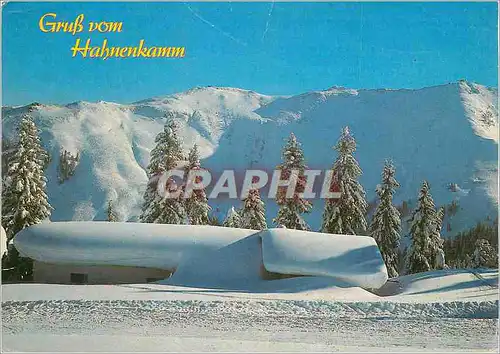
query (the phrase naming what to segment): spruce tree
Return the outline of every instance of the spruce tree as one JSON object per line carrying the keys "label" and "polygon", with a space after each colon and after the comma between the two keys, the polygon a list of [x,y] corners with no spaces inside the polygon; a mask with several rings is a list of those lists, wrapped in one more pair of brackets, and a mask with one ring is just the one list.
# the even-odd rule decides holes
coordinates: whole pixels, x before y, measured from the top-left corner
{"label": "spruce tree", "polygon": [[247,197],[243,199],[243,207],[240,212],[241,220],[241,228],[251,229],[258,230],[263,230],[267,228],[267,225],[265,215],[265,207],[264,203],[261,199],[258,189],[251,189]]}
{"label": "spruce tree", "polygon": [[411,245],[407,254],[407,262],[406,267],[409,274],[428,271],[435,268],[436,257],[436,253],[439,248],[437,240],[440,240],[439,231],[440,215],[436,211],[434,202],[430,193],[430,188],[428,182],[424,181],[419,194],[418,204],[412,215],[410,232],[411,240]]}
{"label": "spruce tree", "polygon": [[[175,197],[171,196],[163,197],[159,197],[160,199],[156,201],[154,207],[158,209],[158,214],[156,218],[153,222],[163,224],[187,224],[187,216],[184,205],[183,201],[182,192],[180,195]],[[165,188],[168,193],[173,195],[175,193],[180,189],[182,190],[182,186],[179,186],[172,178],[168,178]]]}
{"label": "spruce tree", "polygon": [[218,219],[217,215],[213,214],[209,216],[209,218],[208,225],[215,226],[222,226],[222,225],[219,219]]}
{"label": "spruce tree", "polygon": [[484,239],[478,239],[475,244],[474,258],[472,264],[474,268],[489,267],[489,268],[498,267],[498,254],[488,241]]}
{"label": "spruce tree", "polygon": [[110,199],[108,202],[107,211],[107,221],[111,222],[115,222],[119,221],[118,218],[118,217],[115,211],[112,203]]}
{"label": "spruce tree", "polygon": [[9,139],[5,138],[2,138],[2,181],[5,179],[8,169],[11,163],[11,161],[16,151],[16,144]]}
{"label": "spruce tree", "polygon": [[444,241],[441,236],[442,226],[445,214],[445,207],[441,207],[436,211],[435,231],[431,235],[429,253],[429,259],[432,263],[433,269],[442,269],[446,267],[443,247]]}
{"label": "spruce tree", "polygon": [[365,234],[367,226],[365,215],[368,206],[365,197],[365,192],[358,180],[362,173],[362,171],[357,161],[353,155],[356,149],[356,142],[354,138],[351,134],[348,127],[344,127],[341,136],[334,148],[338,153],[338,157],[334,163],[332,170],[333,181],[336,185],[340,194],[339,198],[335,199],[327,199],[325,203],[325,209],[323,215],[322,232],[337,234]]}
{"label": "spruce tree", "polygon": [[[150,162],[147,168],[147,172],[149,180],[144,197],[144,201],[140,218],[141,222],[150,223],[166,223],[171,224],[184,223],[186,217],[181,195],[177,198],[163,196],[158,194],[158,183],[162,174],[168,171],[178,168],[179,163],[184,160],[181,144],[177,132],[177,126],[174,120],[173,114],[169,112],[163,131],[158,134],[155,139],[156,145],[151,152]],[[164,188],[167,192],[174,193],[181,187],[170,177],[166,182]]]}
{"label": "spruce tree", "polygon": [[281,179],[285,180],[289,178],[294,170],[298,171],[297,182],[294,193],[290,198],[286,196],[287,187],[280,187],[276,197],[276,201],[280,208],[276,217],[273,221],[275,224],[284,226],[287,228],[301,230],[311,230],[301,215],[310,212],[312,207],[311,202],[303,198],[299,197],[299,193],[303,192],[306,184],[306,179],[304,175],[304,171],[306,167],[304,155],[301,147],[294,134],[292,133],[285,146],[282,151],[282,157],[283,163],[277,167],[281,172]]}
{"label": "spruce tree", "polygon": [[[46,192],[46,178],[43,171],[47,160],[47,154],[42,148],[37,127],[30,117],[24,116],[21,121],[19,128],[19,138],[16,151],[11,156],[10,163],[3,182],[2,197],[2,225],[5,229],[8,243],[20,230],[48,219],[51,213],[51,209]],[[3,274],[4,279],[15,280],[30,280],[32,276],[32,261],[26,258],[22,258],[14,247],[12,247],[2,261],[2,268],[10,271]]]}
{"label": "spruce tree", "polygon": [[225,227],[238,228],[242,228],[242,221],[240,216],[236,210],[232,207],[231,206],[223,223],[224,228]]}
{"label": "spruce tree", "polygon": [[399,210],[392,204],[395,189],[400,186],[395,177],[395,169],[393,165],[390,161],[386,161],[382,174],[382,184],[377,185],[376,192],[379,199],[379,203],[373,217],[369,230],[371,235],[377,243],[387,268],[389,277],[397,277],[399,266],[399,251],[401,227],[401,222]]}
{"label": "spruce tree", "polygon": [[472,258],[469,254],[466,254],[464,257],[463,268],[469,268],[473,267],[473,262],[474,262]]}
{"label": "spruce tree", "polygon": [[[486,240],[493,249],[495,254],[498,252],[498,219],[494,219],[492,223],[488,221],[484,222],[480,222],[475,226],[465,231],[458,233],[455,237],[447,238],[444,241],[443,247],[446,255],[447,264],[456,266],[460,263],[464,264],[465,255],[473,255],[476,249],[476,244],[477,240],[482,239]],[[471,262],[469,263],[469,267],[472,267],[472,257],[470,257]]]}
{"label": "spruce tree", "polygon": [[[209,224],[209,213],[211,209],[208,203],[208,200],[205,189],[195,189],[188,198],[184,198],[184,204],[187,216],[188,223],[191,225],[205,225]],[[189,183],[187,180],[191,171],[201,170],[200,158],[197,145],[195,144],[189,153],[188,159],[188,163],[185,169],[185,180]],[[199,183],[201,177],[197,176],[195,181],[190,181]]]}
{"label": "spruce tree", "polygon": [[77,166],[79,162],[80,158],[78,152],[74,157],[69,151],[65,150],[60,153],[59,162],[59,184],[62,184],[72,176],[74,175]]}

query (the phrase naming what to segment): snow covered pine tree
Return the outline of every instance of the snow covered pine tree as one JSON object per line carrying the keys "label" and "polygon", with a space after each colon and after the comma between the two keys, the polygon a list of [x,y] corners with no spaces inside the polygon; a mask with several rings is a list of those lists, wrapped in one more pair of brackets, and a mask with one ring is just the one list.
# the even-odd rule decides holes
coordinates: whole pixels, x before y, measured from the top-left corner
{"label": "snow covered pine tree", "polygon": [[[51,209],[46,192],[46,178],[44,174],[44,166],[47,159],[47,154],[42,148],[36,125],[29,116],[24,116],[20,122],[17,149],[11,157],[9,167],[3,182],[2,199],[2,225],[6,231],[8,242],[21,230],[31,225],[37,224],[49,218]],[[32,261],[26,258],[22,258],[13,246],[2,260],[3,280],[32,280]]]}
{"label": "snow covered pine tree", "polygon": [[10,162],[14,155],[16,151],[16,144],[4,137],[2,139],[2,180],[4,180],[6,175],[6,173],[8,170],[8,166],[10,166]]}
{"label": "snow covered pine tree", "polygon": [[356,149],[356,143],[354,138],[351,134],[348,127],[344,127],[340,138],[334,148],[338,152],[338,156],[332,168],[333,183],[337,184],[341,196],[337,199],[327,199],[325,203],[325,209],[323,215],[322,228],[322,232],[336,234],[364,234],[366,230],[367,226],[365,215],[367,208],[367,203],[365,199],[365,192],[358,180],[362,173],[362,171],[353,155]]}
{"label": "snow covered pine tree", "polygon": [[411,243],[407,256],[406,265],[406,269],[408,274],[428,271],[435,268],[436,258],[439,251],[442,245],[442,240],[439,234],[441,229],[440,225],[442,218],[436,210],[434,202],[430,193],[430,188],[428,182],[424,181],[419,194],[417,209],[413,213],[411,220],[412,224],[410,229]]}
{"label": "snow covered pine tree", "polygon": [[249,192],[247,197],[243,199],[243,207],[240,212],[241,218],[241,228],[251,229],[258,230],[263,230],[267,228],[267,225],[265,215],[265,205],[260,196],[258,189],[253,189],[249,191]]}
{"label": "snow covered pine tree", "polygon": [[494,248],[490,245],[488,241],[484,239],[478,239],[475,244],[475,249],[474,253],[473,266],[475,268],[487,267],[492,268],[498,267],[498,255]]}
{"label": "snow covered pine tree", "polygon": [[282,152],[283,163],[277,167],[281,172],[281,180],[287,180],[292,176],[293,171],[297,171],[297,181],[292,198],[286,196],[287,187],[280,187],[277,192],[276,201],[280,208],[277,217],[272,221],[278,225],[282,225],[289,229],[306,230],[310,229],[301,214],[310,212],[312,207],[311,202],[303,198],[299,197],[299,193],[305,192],[306,179],[304,175],[304,171],[306,167],[304,156],[302,149],[294,134],[292,132]]}
{"label": "snow covered pine tree", "polygon": [[108,202],[107,213],[107,221],[111,222],[115,222],[119,221],[116,213],[113,206],[113,204],[110,199]]}
{"label": "snow covered pine tree", "polygon": [[60,184],[64,183],[67,180],[74,175],[75,171],[80,159],[78,151],[74,157],[70,151],[65,150],[60,153],[59,164],[59,175],[58,179]]}
{"label": "snow covered pine tree", "polygon": [[[177,198],[163,196],[158,193],[158,184],[161,176],[164,172],[174,170],[178,168],[180,162],[184,160],[181,145],[177,133],[177,127],[173,115],[170,111],[167,115],[167,120],[163,131],[158,134],[155,139],[156,145],[151,152],[151,158],[148,167],[148,172],[149,182],[144,197],[144,202],[140,218],[141,222],[149,223],[180,224],[185,222],[186,218],[185,210],[180,196]],[[166,182],[165,191],[174,194],[179,187],[171,176]]]}
{"label": "snow covered pine tree", "polygon": [[443,247],[444,241],[441,236],[442,226],[445,214],[445,207],[441,207],[437,210],[436,217],[436,232],[433,233],[431,238],[429,254],[429,258],[433,263],[433,269],[442,269],[447,268],[445,262],[445,255]]}
{"label": "snow covered pine tree", "polygon": [[382,174],[382,184],[377,185],[376,192],[379,199],[379,203],[375,212],[369,228],[370,234],[376,241],[381,253],[387,268],[389,277],[392,278],[398,276],[399,262],[399,251],[401,227],[401,222],[399,210],[392,204],[395,189],[400,186],[395,177],[395,169],[392,162],[386,160]]}
{"label": "snow covered pine tree", "polygon": [[[209,213],[211,209],[209,205],[205,190],[206,189],[196,189],[191,191],[191,195],[184,199],[184,205],[187,216],[188,223],[191,225],[205,225],[209,224]],[[189,183],[189,173],[192,171],[201,170],[201,167],[198,149],[197,145],[195,144],[189,153],[188,160],[185,170],[185,179],[186,183]],[[193,182],[199,183],[201,177],[197,176]],[[185,184],[184,191],[187,187]]]}
{"label": "snow covered pine tree", "polygon": [[232,207],[231,207],[228,212],[226,218],[223,223],[224,228],[225,227],[240,228],[242,227],[241,218],[237,211]]}

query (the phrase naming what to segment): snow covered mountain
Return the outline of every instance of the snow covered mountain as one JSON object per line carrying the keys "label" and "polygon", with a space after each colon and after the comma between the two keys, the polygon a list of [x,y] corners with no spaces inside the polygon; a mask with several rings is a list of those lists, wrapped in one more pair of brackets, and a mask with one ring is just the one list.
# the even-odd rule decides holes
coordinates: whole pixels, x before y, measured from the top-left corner
{"label": "snow covered mountain", "polygon": [[[113,200],[121,220],[135,220],[139,212],[147,180],[145,171],[156,134],[163,128],[165,112],[172,111],[177,114],[184,147],[186,151],[195,143],[199,145],[203,165],[215,173],[228,168],[243,172],[247,168],[271,170],[280,162],[281,149],[290,132],[294,132],[304,149],[309,168],[328,169],[337,155],[331,147],[337,142],[342,126],[349,125],[358,143],[356,156],[364,173],[361,180],[370,202],[375,198],[375,186],[379,182],[384,160],[391,157],[396,167],[396,176],[401,184],[394,201],[399,205],[405,201],[412,208],[423,179],[429,180],[436,205],[449,205],[454,199],[458,204],[458,212],[447,216],[444,231],[453,234],[480,221],[496,217],[498,204],[497,172],[498,125],[497,90],[476,84],[461,82],[415,90],[356,90],[337,87],[290,97],[273,97],[235,88],[204,87],[165,97],[150,99],[127,105],[101,101],[96,103],[78,102],[63,106],[34,103],[25,107],[3,107],[3,138],[15,138],[15,128],[21,115],[30,111],[42,133],[42,141],[53,158],[47,170],[49,199],[54,209],[51,219],[55,221],[72,220],[105,220],[107,200]],[[80,160],[74,175],[62,184],[58,182],[59,153],[63,150],[79,154]],[[315,230],[319,227],[324,201],[314,200],[314,210],[306,219]],[[222,217],[233,203],[239,206],[238,200],[210,200],[215,212]],[[278,211],[274,200],[266,203],[269,224]]]}

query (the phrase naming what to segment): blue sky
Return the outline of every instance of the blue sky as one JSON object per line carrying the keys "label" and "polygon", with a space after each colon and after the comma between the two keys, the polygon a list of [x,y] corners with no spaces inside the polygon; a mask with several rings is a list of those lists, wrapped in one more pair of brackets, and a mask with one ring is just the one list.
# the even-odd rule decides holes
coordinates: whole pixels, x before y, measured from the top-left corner
{"label": "blue sky", "polygon": [[[335,85],[356,88],[416,88],[456,81],[462,78],[491,86],[497,86],[497,3],[231,3],[7,3],[2,12],[3,92],[3,105],[19,105],[36,101],[46,103],[67,103],[79,100],[94,101],[101,100],[125,103],[186,90],[195,86],[229,86],[250,89],[261,93],[289,95],[327,88]],[[182,59],[94,59],[72,58],[70,50],[77,38],[90,39],[99,46],[106,37],[110,45],[135,46],[143,38],[149,46],[186,46],[186,57]],[[67,33],[42,33],[38,27],[39,18],[46,12],[54,12],[60,20],[72,21],[82,12],[87,20],[123,21],[123,32],[103,35],[84,32],[73,36]]]}

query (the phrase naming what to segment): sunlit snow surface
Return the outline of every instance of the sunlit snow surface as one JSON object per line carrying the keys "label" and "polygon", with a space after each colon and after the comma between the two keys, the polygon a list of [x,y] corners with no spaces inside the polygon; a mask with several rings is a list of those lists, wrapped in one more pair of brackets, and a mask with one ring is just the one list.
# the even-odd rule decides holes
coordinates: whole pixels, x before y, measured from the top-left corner
{"label": "sunlit snow surface", "polygon": [[174,352],[205,351],[256,352],[332,352],[336,351],[361,352],[495,352],[497,347],[498,272],[483,270],[476,275],[466,270],[423,273],[400,278],[400,286],[386,290],[386,296],[379,296],[357,287],[348,286],[331,278],[305,277],[263,282],[252,290],[180,286],[172,284],[93,285],[48,285],[36,284],[2,285],[2,299],[3,351],[47,351],[51,352],[98,351],[126,352],[141,351]]}

